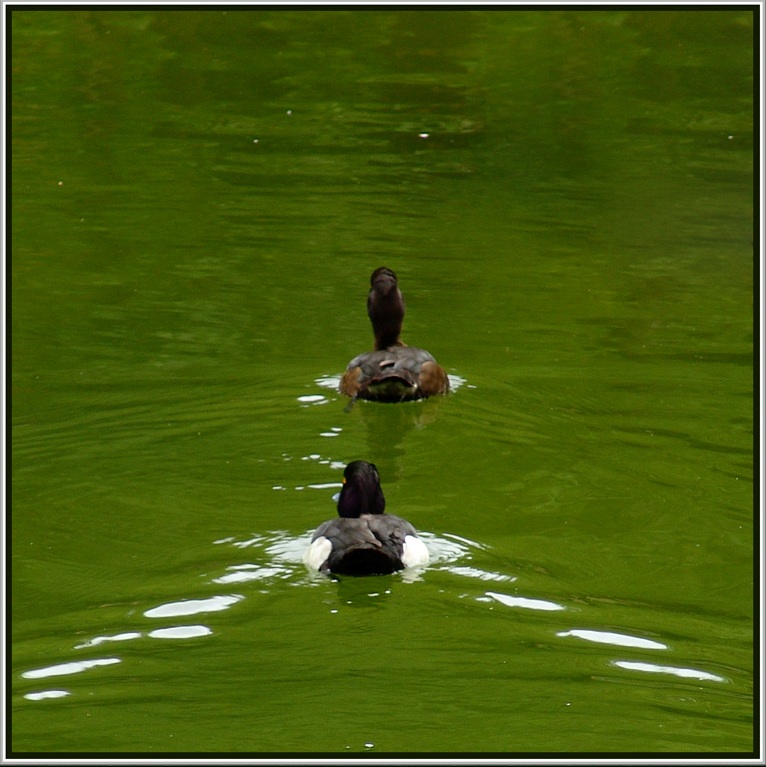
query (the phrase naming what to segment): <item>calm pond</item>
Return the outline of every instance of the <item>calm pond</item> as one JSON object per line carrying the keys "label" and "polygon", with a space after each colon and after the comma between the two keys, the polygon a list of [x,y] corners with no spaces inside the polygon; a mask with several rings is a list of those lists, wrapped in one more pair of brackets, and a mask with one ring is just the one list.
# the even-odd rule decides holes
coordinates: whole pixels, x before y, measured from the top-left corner
{"label": "calm pond", "polygon": [[[746,755],[755,749],[754,687],[753,282],[754,6],[716,10],[459,9],[141,8],[10,10],[9,417],[9,750],[13,756],[208,754],[302,756],[669,754]],[[337,580],[310,574],[300,560],[313,528],[333,514],[343,466],[356,458],[377,464],[389,509],[415,524],[432,553],[423,572]],[[358,402],[350,409],[334,388],[349,359],[373,344],[365,306],[371,271],[382,264],[396,270],[408,306],[403,338],[432,352],[453,380],[451,395],[402,405]]]}

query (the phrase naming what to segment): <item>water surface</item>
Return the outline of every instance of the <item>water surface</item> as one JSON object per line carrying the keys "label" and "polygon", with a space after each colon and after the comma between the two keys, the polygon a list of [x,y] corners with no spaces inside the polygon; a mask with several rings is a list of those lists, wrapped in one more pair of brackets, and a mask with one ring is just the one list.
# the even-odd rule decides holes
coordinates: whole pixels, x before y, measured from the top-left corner
{"label": "water surface", "polygon": [[[11,16],[10,477],[10,746],[15,754],[335,754],[742,754],[753,750],[753,18],[749,11],[448,10],[136,10],[13,10]],[[344,464],[359,458],[377,463],[389,507],[421,529],[434,561],[419,573],[337,581],[307,573],[300,560],[312,529],[331,515]],[[448,370],[455,388],[449,397],[398,406],[359,402],[350,411],[332,386],[350,358],[372,345],[364,303],[371,271],[383,264],[397,271],[407,302],[404,339],[429,349]]]}

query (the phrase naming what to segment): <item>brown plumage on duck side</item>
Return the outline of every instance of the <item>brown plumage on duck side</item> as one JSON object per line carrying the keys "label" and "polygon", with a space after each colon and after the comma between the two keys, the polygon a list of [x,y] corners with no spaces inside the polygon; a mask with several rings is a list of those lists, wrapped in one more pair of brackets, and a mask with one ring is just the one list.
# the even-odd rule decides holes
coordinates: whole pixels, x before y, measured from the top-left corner
{"label": "brown plumage on duck side", "polygon": [[372,324],[375,340],[375,350],[357,356],[349,363],[340,383],[340,392],[348,397],[388,402],[395,402],[425,398],[437,394],[445,394],[449,389],[449,380],[445,371],[428,352],[421,348],[405,345],[401,339],[401,331],[405,310],[405,301],[399,288],[396,274],[386,267],[380,267],[373,272],[367,302],[368,315]]}

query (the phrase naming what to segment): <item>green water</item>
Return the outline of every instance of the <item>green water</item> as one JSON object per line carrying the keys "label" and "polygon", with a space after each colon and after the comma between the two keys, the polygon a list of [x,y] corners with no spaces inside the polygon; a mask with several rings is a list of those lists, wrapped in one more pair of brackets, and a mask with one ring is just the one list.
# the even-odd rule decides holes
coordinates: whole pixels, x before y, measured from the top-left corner
{"label": "green water", "polygon": [[[754,750],[753,679],[753,29],[751,11],[424,10],[48,10],[11,11],[10,401],[9,745],[14,755],[208,753],[325,755],[607,753],[745,754]],[[413,521],[431,549],[432,563],[421,575],[332,580],[308,574],[300,560],[311,531],[333,511],[343,464],[358,457],[378,464],[389,510]],[[365,300],[370,272],[382,264],[397,270],[407,303],[404,340],[428,348],[453,377],[450,397],[399,406],[358,402],[350,412],[332,386],[350,358],[372,345]]]}

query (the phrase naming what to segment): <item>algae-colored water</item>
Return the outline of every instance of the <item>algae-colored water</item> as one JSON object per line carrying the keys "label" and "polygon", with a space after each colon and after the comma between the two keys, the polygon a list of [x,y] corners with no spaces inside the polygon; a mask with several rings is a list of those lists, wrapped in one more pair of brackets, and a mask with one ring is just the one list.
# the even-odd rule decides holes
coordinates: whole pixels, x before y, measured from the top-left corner
{"label": "algae-colored water", "polygon": [[[233,8],[11,11],[10,411],[10,747],[14,754],[408,754],[747,753],[753,749],[753,16],[746,10],[337,10]],[[432,550],[432,564],[417,578],[324,579],[309,575],[299,560],[311,529],[329,516],[345,462],[361,458],[377,463],[390,510],[413,521]],[[398,406],[359,402],[349,411],[332,386],[349,359],[373,342],[364,306],[370,272],[382,264],[397,270],[407,303],[404,340],[430,350],[454,379],[448,398]]]}

